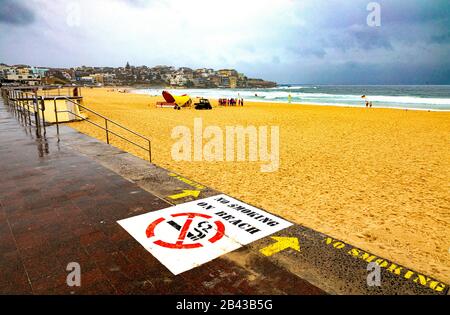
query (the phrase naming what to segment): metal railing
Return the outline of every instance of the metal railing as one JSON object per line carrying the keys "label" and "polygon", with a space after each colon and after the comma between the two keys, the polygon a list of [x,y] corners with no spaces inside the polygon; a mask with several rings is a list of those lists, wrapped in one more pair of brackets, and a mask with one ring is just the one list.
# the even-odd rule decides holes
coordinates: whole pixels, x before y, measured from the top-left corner
{"label": "metal railing", "polygon": [[[59,141],[59,128],[58,113],[68,113],[86,121],[95,126],[105,131],[106,133],[106,142],[110,145],[110,139],[109,135],[111,134],[116,136],[127,142],[132,144],[147,152],[148,152],[149,159],[150,163],[152,159],[151,148],[151,140],[144,136],[98,113],[84,106],[77,102],[75,102],[68,98],[63,96],[59,97],[54,97],[54,108],[58,139]],[[58,111],[56,101],[61,99],[68,101],[85,110],[99,117],[104,120],[105,125],[102,126],[80,115],[69,110]],[[149,147],[145,147],[113,131],[109,128],[109,124],[112,124],[142,139],[147,142],[148,146]]]}
{"label": "metal railing", "polygon": [[[148,138],[110,119],[83,105],[65,96],[59,96],[47,97],[37,94],[35,87],[33,93],[25,92],[31,88],[18,89],[16,86],[12,88],[1,88],[1,96],[5,98],[7,105],[14,110],[15,113],[24,120],[24,122],[30,125],[34,122],[38,136],[40,136],[41,124],[44,129],[44,134],[46,133],[45,128],[45,100],[53,99],[54,103],[54,110],[58,141],[60,141],[59,124],[58,113],[67,113],[84,120],[89,123],[105,131],[106,135],[106,142],[110,145],[110,134],[115,136],[147,152],[150,163],[152,161],[151,140]],[[56,101],[63,100],[71,103],[82,109],[95,115],[104,120],[104,126],[97,123],[70,110],[58,111]],[[111,124],[125,131],[138,137],[146,142],[146,145],[140,144],[110,129]],[[31,119],[34,115],[34,121]]]}
{"label": "metal railing", "polygon": [[[38,96],[37,94],[15,89],[2,88],[1,96],[5,98],[7,104],[13,109],[15,113],[20,114],[20,116],[24,121],[26,123],[30,125],[34,124],[37,128],[36,130],[39,134],[41,125],[45,126],[45,118],[44,113],[45,109],[44,100],[42,96]],[[31,117],[34,117],[34,121],[32,121]],[[44,131],[45,134],[45,128]]]}
{"label": "metal railing", "polygon": [[81,97],[81,87],[79,86],[71,86],[63,85],[65,86],[49,87],[43,87],[41,93],[43,96],[48,97],[67,96],[75,98],[77,97]]}

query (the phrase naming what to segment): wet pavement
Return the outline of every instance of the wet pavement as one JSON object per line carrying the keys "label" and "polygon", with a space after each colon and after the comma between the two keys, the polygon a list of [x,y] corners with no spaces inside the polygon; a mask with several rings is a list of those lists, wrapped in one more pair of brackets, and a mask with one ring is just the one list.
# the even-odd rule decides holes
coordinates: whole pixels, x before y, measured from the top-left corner
{"label": "wet pavement", "polygon": [[[171,203],[143,189],[132,181],[123,177],[101,164],[109,164],[114,155],[121,154],[118,170],[148,181],[145,172],[133,171],[126,159],[139,163],[144,162],[148,169],[149,163],[132,157],[116,149],[78,133],[67,127],[61,128],[61,143],[56,140],[55,127],[47,127],[44,138],[37,138],[35,128],[19,122],[0,100],[0,172],[2,176],[0,183],[0,294],[213,294],[323,294],[323,291],[246,248],[237,251],[238,255],[255,260],[256,267],[252,269],[246,268],[224,258],[220,258],[177,276],[173,275],[116,223],[117,220],[168,207]],[[75,261],[81,265],[81,287],[70,287],[66,285],[67,265]],[[157,184],[172,185],[174,191],[188,184],[176,177],[167,175]],[[80,145],[84,153],[73,149]],[[213,193],[204,187],[204,193]],[[100,150],[92,150],[93,146]]]}
{"label": "wet pavement", "polygon": [[[448,285],[432,278],[305,227],[294,225],[273,235],[297,239],[300,247],[299,251],[288,248],[267,257],[262,250],[273,244],[275,240],[269,236],[177,276],[171,273],[115,221],[221,193],[94,139],[65,126],[60,126],[60,142],[57,141],[55,126],[48,126],[38,139],[36,129],[28,125],[20,116],[16,116],[0,101],[0,211],[0,294],[28,293],[27,294],[322,294],[441,294],[448,293]],[[82,287],[68,287],[66,266],[71,262],[77,262],[81,265]],[[368,262],[375,262],[381,266],[381,286],[368,285]],[[180,197],[186,191],[195,193]]]}

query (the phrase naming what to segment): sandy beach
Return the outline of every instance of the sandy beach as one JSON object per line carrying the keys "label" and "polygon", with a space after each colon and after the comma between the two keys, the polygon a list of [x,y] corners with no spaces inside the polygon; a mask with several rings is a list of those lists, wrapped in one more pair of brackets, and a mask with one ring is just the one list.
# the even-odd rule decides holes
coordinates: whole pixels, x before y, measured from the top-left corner
{"label": "sandy beach", "polygon": [[[106,88],[85,89],[81,90],[86,106],[152,139],[153,162],[201,183],[260,207],[297,223],[314,229],[448,283],[450,276],[450,113],[388,109],[298,105],[274,103],[246,103],[244,107],[216,107],[210,111],[161,109],[155,107],[156,101],[163,101],[162,97],[113,92]],[[277,172],[261,173],[259,162],[177,162],[171,159],[171,147],[175,141],[171,137],[172,127],[183,125],[192,128],[195,117],[201,117],[204,125],[227,126],[231,125],[280,126],[280,167]],[[69,123],[69,125],[89,135],[105,140],[105,132],[86,122]],[[145,159],[146,153],[111,136],[112,144]],[[104,123],[94,117],[90,116],[94,122]]]}

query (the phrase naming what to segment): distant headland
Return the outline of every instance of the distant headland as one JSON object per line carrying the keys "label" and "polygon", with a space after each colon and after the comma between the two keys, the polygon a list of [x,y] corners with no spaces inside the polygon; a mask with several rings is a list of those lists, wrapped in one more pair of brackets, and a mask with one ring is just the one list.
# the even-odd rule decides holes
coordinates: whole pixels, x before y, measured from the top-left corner
{"label": "distant headland", "polygon": [[0,64],[0,81],[3,83],[14,83],[34,85],[43,84],[72,84],[92,86],[125,86],[144,87],[161,86],[178,88],[267,88],[276,87],[278,83],[255,78],[250,78],[234,69],[224,69],[216,70],[209,68],[192,69],[187,67],[182,67],[178,68],[171,66],[160,65],[152,67],[144,66],[132,66],[127,62],[124,67],[93,67],[83,66],[71,68],[57,68],[35,67],[24,65],[12,65]]}

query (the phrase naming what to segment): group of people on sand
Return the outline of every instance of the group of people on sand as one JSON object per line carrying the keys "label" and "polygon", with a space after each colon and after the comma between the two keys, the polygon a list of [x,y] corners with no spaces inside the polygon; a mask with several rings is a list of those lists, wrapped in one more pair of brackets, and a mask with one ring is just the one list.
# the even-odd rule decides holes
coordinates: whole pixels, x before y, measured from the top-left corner
{"label": "group of people on sand", "polygon": [[243,98],[235,98],[225,99],[220,98],[218,101],[219,105],[224,106],[234,106],[239,105],[237,106],[242,106],[244,105],[244,101]]}

